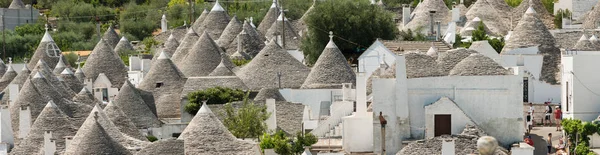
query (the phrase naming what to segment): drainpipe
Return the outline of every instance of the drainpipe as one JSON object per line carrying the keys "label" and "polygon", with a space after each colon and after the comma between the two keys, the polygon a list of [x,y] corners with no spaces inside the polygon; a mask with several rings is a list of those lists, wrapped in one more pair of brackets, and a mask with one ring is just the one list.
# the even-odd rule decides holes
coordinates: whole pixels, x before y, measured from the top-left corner
{"label": "drainpipe", "polygon": [[428,12],[431,14],[429,14],[430,18],[430,35],[433,35],[434,33],[434,17],[433,17],[436,12],[437,11],[432,11],[434,10]]}
{"label": "drainpipe", "polygon": [[436,34],[435,32],[436,36],[435,40],[438,41],[439,41],[440,37],[441,29],[441,22],[439,21],[434,22],[436,23],[437,27],[437,31]]}

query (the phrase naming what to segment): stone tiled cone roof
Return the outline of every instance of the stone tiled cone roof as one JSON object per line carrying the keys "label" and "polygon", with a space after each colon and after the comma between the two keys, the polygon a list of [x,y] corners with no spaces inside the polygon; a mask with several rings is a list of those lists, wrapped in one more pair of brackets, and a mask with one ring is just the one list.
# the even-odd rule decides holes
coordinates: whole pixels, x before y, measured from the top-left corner
{"label": "stone tiled cone roof", "polygon": [[61,98],[62,97],[71,98],[71,97],[76,94],[66,86],[63,83],[52,71],[46,64],[43,60],[39,60],[35,67],[33,68],[32,68],[30,76],[33,77],[39,72],[45,79],[50,86],[48,86],[48,89],[44,89],[44,90],[48,90],[48,92],[57,92],[57,95],[63,95],[61,96],[56,96],[52,95],[51,97],[53,97],[55,102],[59,102]]}
{"label": "stone tiled cone roof", "polygon": [[266,33],[265,32],[265,37],[270,40],[275,39],[276,36],[282,34],[282,27],[285,26],[285,41],[286,49],[299,49],[300,43],[300,38],[298,34],[296,33],[294,28],[287,18],[282,18],[281,13],[277,21],[273,23]]}
{"label": "stone tiled cone roof", "polygon": [[594,29],[598,28],[599,25],[598,24],[600,21],[600,2],[598,2],[588,13],[588,14],[583,22],[582,28],[590,29]]}
{"label": "stone tiled cone roof", "polygon": [[[109,154],[130,155],[131,153],[124,146],[119,143],[109,135],[107,130],[102,127],[97,120],[92,120],[94,121],[85,124],[77,133],[73,138],[72,142],[68,147],[66,151],[65,155],[104,155]],[[91,112],[90,116],[98,114],[92,113]],[[92,116],[95,117],[100,117],[98,116]]]}
{"label": "stone tiled cone roof", "polygon": [[161,124],[157,117],[148,105],[144,101],[141,96],[140,92],[139,92],[127,79],[125,83],[124,83],[114,101],[117,106],[127,115],[136,126],[138,128],[144,128],[157,127]]}
{"label": "stone tiled cone roof", "polygon": [[0,59],[0,76],[3,76],[7,71],[7,67],[5,63]]}
{"label": "stone tiled cone roof", "polygon": [[581,37],[577,42],[573,48],[574,50],[585,51],[595,51],[597,50],[596,46],[592,44],[592,42],[588,39],[586,35],[585,34],[581,36]]}
{"label": "stone tiled cone roof", "polygon": [[523,0],[519,5],[519,6],[513,9],[513,14],[514,16],[513,21],[513,25],[517,24],[517,22],[521,23],[520,22],[521,19],[528,9],[529,7],[533,7],[533,8],[537,13],[538,18],[539,18],[548,29],[554,29],[554,25],[553,20],[554,18],[552,14],[548,12],[542,3],[541,0]]}
{"label": "stone tiled cone roof", "polygon": [[[31,83],[34,84],[38,92],[42,95],[46,96],[50,98],[62,109],[66,109],[66,106],[62,101],[63,98],[68,97],[58,91],[56,90],[61,89],[53,86],[48,79],[43,76],[39,73],[38,73],[31,79]],[[68,115],[70,115],[70,111],[62,111],[64,112]],[[34,110],[32,110],[32,114],[37,112]],[[36,116],[38,115],[33,115]],[[36,117],[31,117],[34,118]]]}
{"label": "stone tiled cone roof", "polygon": [[[60,57],[64,57],[60,54],[61,52],[59,48],[53,40],[48,32],[46,31],[43,37],[48,39],[42,39],[39,44],[35,52],[29,61],[27,67],[31,68],[35,67],[35,66],[39,60],[42,60],[47,63],[50,68],[54,68],[58,62]],[[65,60],[64,58],[63,61]]]}
{"label": "stone tiled cone roof", "polygon": [[260,52],[260,51],[265,45],[263,37],[262,38],[256,30],[256,29],[251,26],[246,20],[243,25],[243,29],[230,44],[226,48],[226,52],[231,55],[232,55],[236,52],[238,52],[238,42],[241,41],[242,45],[242,51],[239,52],[247,54],[252,57],[253,57]]}
{"label": "stone tiled cone roof", "polygon": [[79,81],[83,83],[84,82],[86,77],[85,74],[80,66],[79,66],[76,71],[74,75],[76,76]]}
{"label": "stone tiled cone roof", "polygon": [[557,73],[559,72],[558,65],[560,62],[560,50],[556,47],[554,38],[539,18],[535,10],[532,7],[521,19],[521,20],[514,30],[511,37],[507,40],[505,45],[502,51],[503,53],[517,48],[530,47],[535,46],[539,46],[540,54],[544,54],[542,72],[540,80],[545,81],[551,84],[556,84],[560,81]]}
{"label": "stone tiled cone roof", "polygon": [[595,48],[600,49],[600,39],[597,38],[596,35],[592,35],[589,40]]}
{"label": "stone tiled cone roof", "polygon": [[476,53],[476,51],[470,49],[458,48],[460,49],[456,49],[450,50],[446,52],[440,53],[437,60],[439,66],[442,70],[443,75],[448,75],[453,68],[454,68],[456,64],[460,63],[463,59],[469,56],[473,53]]}
{"label": "stone tiled cone roof", "polygon": [[136,127],[134,123],[128,118],[122,110],[111,101],[112,102],[109,102],[107,106],[103,109],[108,117],[119,130],[120,131],[128,136],[142,140],[146,139]]}
{"label": "stone tiled cone roof", "polygon": [[162,32],[155,36],[154,37],[155,40],[162,43],[165,43],[170,35],[173,35],[177,41],[181,42],[183,39],[188,29],[186,26],[180,26],[173,29],[168,30],[164,32]]}
{"label": "stone tiled cone roof", "polygon": [[464,59],[459,63],[451,70],[449,75],[460,76],[476,76],[497,75],[510,75],[509,71],[501,66],[490,58],[478,53],[475,53]]}
{"label": "stone tiled cone roof", "polygon": [[172,138],[168,139],[162,139],[158,141],[156,141],[136,153],[136,155],[184,155],[184,142],[185,141]]}
{"label": "stone tiled cone roof", "polygon": [[300,34],[298,35],[303,36],[305,35],[301,33],[306,33],[308,31],[308,27],[305,22],[306,22],[306,19],[308,16],[314,9],[316,2],[316,0],[313,0],[313,3],[300,18],[296,21],[294,25],[295,25],[296,31],[300,33]]}
{"label": "stone tiled cone roof", "polygon": [[[460,35],[463,36],[472,36],[473,31],[477,29],[480,24],[482,24],[482,22],[481,20],[477,21],[478,20],[473,20],[468,22],[467,22],[463,28],[460,32]],[[483,23],[484,29],[484,30],[486,33],[487,34],[494,35],[494,34],[488,27],[486,23]],[[498,34],[500,34],[499,32]]]}
{"label": "stone tiled cone roof", "polygon": [[204,8],[201,14],[194,22],[191,26],[192,29],[196,30],[200,30],[200,28],[204,20],[208,15],[210,11],[205,8]]}
{"label": "stone tiled cone roof", "polygon": [[[165,52],[167,55],[172,56],[175,52],[177,48],[179,45],[179,43],[175,37],[172,36],[174,35],[170,35],[166,42],[165,42],[161,52]],[[162,53],[154,53],[154,55],[152,59],[152,63],[156,62],[156,61],[158,57]]]}
{"label": "stone tiled cone roof", "polygon": [[84,66],[83,65],[83,70],[87,79],[91,78],[94,82],[100,73],[104,73],[108,78],[114,87],[122,85],[127,76],[127,72],[128,70],[122,60],[114,53],[113,48],[108,45],[104,40],[100,40],[91,53],[88,57]]}
{"label": "stone tiled cone roof", "polygon": [[119,42],[120,40],[120,38],[114,29],[112,25],[105,31],[105,32],[102,37],[102,41],[103,39],[109,46],[110,44],[111,49],[114,49]]}
{"label": "stone tiled cone roof", "polygon": [[12,1],[8,8],[11,9],[25,9],[25,4],[20,0],[12,0]]}
{"label": "stone tiled cone roof", "polygon": [[236,76],[230,68],[225,65],[223,61],[226,59],[222,59],[222,60],[219,64],[209,75],[210,76]]}
{"label": "stone tiled cone roof", "polygon": [[81,89],[81,91],[73,97],[72,101],[83,104],[90,105],[88,106],[102,105],[102,102],[93,96],[93,94],[85,87]]}
{"label": "stone tiled cone roof", "polygon": [[[270,7],[260,24],[258,26],[258,31],[262,34],[266,34],[268,30],[272,25],[274,23],[275,23],[280,13],[279,12],[279,8],[275,6],[276,7],[271,6],[273,7]],[[276,2],[273,2],[273,5],[276,5]]]}
{"label": "stone tiled cone roof", "polygon": [[171,59],[177,64],[181,63],[188,54],[191,49],[192,49],[199,38],[198,34],[193,29],[189,29],[182,41],[180,43],[176,50],[172,56]]}
{"label": "stone tiled cone roof", "polygon": [[[138,88],[142,90],[152,92],[155,99],[156,108],[157,112],[159,118],[176,118],[180,117],[180,93],[186,81],[185,77],[173,63],[166,53],[161,53],[161,56],[159,56],[146,75],[146,78],[139,84]],[[163,83],[158,89],[156,86],[157,83]]]}
{"label": "stone tiled cone roof", "polygon": [[304,82],[311,69],[307,67],[293,57],[273,41],[272,41],[262,49],[260,53],[245,66],[238,71],[237,74],[251,90],[259,90],[262,88],[278,88],[278,72],[281,72],[281,88],[299,88]]}
{"label": "stone tiled cone roof", "polygon": [[[437,63],[435,58],[430,56],[423,53],[407,53],[406,55],[405,53],[407,78],[411,78],[430,77],[447,75],[448,74],[444,74],[442,68],[441,69]],[[395,65],[391,68],[394,68],[393,71],[395,71],[395,66]]]}
{"label": "stone tiled cone roof", "polygon": [[179,137],[178,139],[184,140],[184,144],[185,154],[198,154],[231,155],[249,155],[257,153],[256,145],[246,141],[239,140],[230,133],[227,129],[218,119],[212,111],[205,105],[203,105]]}
{"label": "stone tiled cone roof", "polygon": [[62,102],[66,105],[66,109],[61,109],[64,111],[68,111],[69,115],[72,120],[72,124],[78,129],[83,124],[87,117],[89,115],[93,108],[93,106],[81,103],[69,101],[68,99],[64,98],[63,98]]}
{"label": "stone tiled cone roof", "polygon": [[32,123],[42,110],[46,102],[53,100],[49,97],[41,94],[36,87],[31,81],[31,79],[27,79],[24,85],[23,85],[17,98],[13,103],[11,103],[10,109],[12,129],[13,129],[13,134],[17,137],[19,130],[19,113],[22,107],[23,108],[29,107],[32,117]]}
{"label": "stone tiled cone roof", "polygon": [[224,53],[219,46],[212,39],[207,32],[204,32],[185,58],[182,63],[180,63],[179,67],[186,77],[191,77],[206,76],[212,72],[219,64],[221,60],[221,53]]}
{"label": "stone tiled cone roof", "polygon": [[255,101],[265,101],[270,98],[274,99],[277,101],[286,101],[285,99],[279,91],[279,89],[275,88],[262,88],[255,97],[254,100]]}
{"label": "stone tiled cone roof", "polygon": [[215,8],[221,7],[222,8],[218,2],[217,0],[213,8],[208,14],[202,23],[199,29],[195,29],[198,31],[196,32],[202,32],[207,31],[212,38],[219,38],[228,24],[230,20],[229,16],[225,10],[219,9],[215,10]]}
{"label": "stone tiled cone roof", "polygon": [[65,68],[67,68],[67,67],[63,60],[62,59],[64,58],[60,57],[58,62],[52,71],[55,75],[58,75],[62,73]]}
{"label": "stone tiled cone roof", "polygon": [[5,88],[10,84],[13,79],[18,76],[17,72],[13,69],[12,65],[10,65],[9,64],[8,69],[5,74],[4,74],[0,80],[0,90],[4,90],[4,88]]}
{"label": "stone tiled cone roof", "polygon": [[429,11],[433,10],[437,12],[434,15],[434,21],[442,21],[442,23],[446,23],[444,21],[449,13],[449,9],[446,5],[443,0],[425,0],[420,3],[417,6],[412,13],[411,16],[413,16],[411,20],[408,24],[404,26],[404,29],[410,29],[414,30],[420,27],[426,27],[429,25],[429,21],[430,15]]}
{"label": "stone tiled cone roof", "polygon": [[238,20],[237,16],[234,16],[230,21],[227,26],[224,30],[221,36],[220,36],[216,42],[220,47],[226,47],[234,41],[234,40],[237,36],[242,30],[243,23],[242,23]]}
{"label": "stone tiled cone roof", "polygon": [[239,77],[235,76],[204,76],[202,77],[192,77],[188,78],[181,93],[181,96],[186,96],[188,93],[196,91],[203,90],[219,86],[219,87],[237,89],[246,90],[249,88],[242,81]]}
{"label": "stone tiled cone roof", "polygon": [[[302,117],[303,113],[304,105],[298,103],[294,103],[283,101],[276,101],[275,104],[276,108],[276,112],[277,128],[282,130],[289,135],[294,135],[298,132],[302,130]],[[217,117],[222,123],[225,118],[224,104],[213,104],[208,106],[215,112]],[[243,106],[244,101],[238,101],[229,103],[234,108],[237,110]],[[260,101],[254,101],[254,104],[261,106],[265,106],[265,100]]]}
{"label": "stone tiled cone roof", "polygon": [[[496,3],[501,5],[502,3],[495,0],[484,0],[480,1],[477,1],[471,6],[469,10],[466,14],[467,19],[472,20],[476,18],[480,18],[485,24],[489,29],[490,34],[501,36],[507,34],[510,25],[506,24],[510,22],[510,19],[506,19],[506,12],[501,12],[500,8],[494,5],[492,1]],[[477,28],[474,24],[473,28]],[[505,1],[503,4],[506,5]]]}
{"label": "stone tiled cone roof", "polygon": [[78,80],[70,69],[66,68],[65,68],[59,76],[59,77],[63,79],[65,84],[74,92],[76,92],[80,90],[84,87],[84,84]]}
{"label": "stone tiled cone roof", "polygon": [[133,46],[128,39],[124,36],[123,36],[116,45],[114,49],[114,51],[118,54],[125,51],[133,51],[135,50]]}
{"label": "stone tiled cone roof", "polygon": [[339,89],[342,87],[342,83],[356,83],[356,76],[354,72],[350,66],[347,62],[343,54],[331,39],[327,45],[312,68],[312,69],[301,88],[308,89]]}
{"label": "stone tiled cone roof", "polygon": [[[475,126],[466,125],[462,133],[457,135],[444,135],[436,137],[430,138],[425,139],[412,142],[405,146],[402,150],[397,153],[397,155],[410,155],[433,154],[440,154],[442,149],[442,141],[454,141],[457,150],[456,154],[478,154],[477,144],[477,140],[481,137],[486,135],[482,130]],[[493,155],[508,155],[508,151],[502,147],[498,147]]]}
{"label": "stone tiled cone roof", "polygon": [[45,132],[50,131],[55,142],[56,146],[57,152],[62,152],[65,148],[65,136],[70,136],[74,135],[77,130],[70,120],[68,116],[62,111],[52,102],[48,102],[32,125],[31,124],[31,129],[26,138],[21,141],[11,152],[11,154],[37,154],[43,151],[44,147],[44,136]]}
{"label": "stone tiled cone roof", "polygon": [[20,86],[23,86],[25,82],[29,77],[30,73],[31,75],[31,70],[26,66],[23,67],[23,68],[15,78],[9,83],[12,84],[16,84]]}

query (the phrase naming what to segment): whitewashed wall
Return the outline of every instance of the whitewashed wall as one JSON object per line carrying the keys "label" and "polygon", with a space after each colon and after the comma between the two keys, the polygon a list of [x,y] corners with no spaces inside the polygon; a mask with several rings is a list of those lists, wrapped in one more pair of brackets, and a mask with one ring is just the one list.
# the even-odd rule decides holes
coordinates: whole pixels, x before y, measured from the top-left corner
{"label": "whitewashed wall", "polygon": [[507,67],[512,67],[519,66],[519,75],[522,75],[522,77],[528,77],[529,85],[528,93],[529,95],[529,102],[536,103],[540,104],[550,100],[554,103],[560,103],[560,85],[552,85],[543,81],[539,80],[541,76],[541,71],[543,63],[543,55],[502,55],[502,59]]}
{"label": "whitewashed wall", "polygon": [[435,126],[435,115],[446,114],[451,115],[451,134],[461,134],[467,124],[471,125],[475,125],[469,117],[452,101],[446,97],[442,97],[439,101],[425,107],[425,111],[426,119],[425,117],[426,125],[426,138],[434,137],[435,131],[434,132]]}
{"label": "whitewashed wall", "polygon": [[[600,113],[600,91],[600,73],[597,72],[600,64],[600,55],[574,55],[572,56],[566,56],[562,58],[563,73],[562,74],[563,89],[562,94],[563,107],[567,106],[566,96],[570,95],[569,111],[565,111],[565,118],[571,118],[580,119],[583,121],[591,121],[597,118]],[[566,91],[566,84],[568,81],[570,88],[568,94]]]}
{"label": "whitewashed wall", "polygon": [[389,65],[391,65],[395,63],[395,54],[390,51],[378,40],[377,40],[358,58],[359,64],[358,63],[359,71],[360,72],[364,72],[367,78],[368,77],[374,72],[372,71],[374,71],[379,68],[382,58]]}
{"label": "whitewashed wall", "polygon": [[320,109],[320,105],[322,101],[328,101],[333,104],[335,96],[339,96],[341,100],[343,92],[342,89],[280,89],[280,92],[287,102],[301,103],[310,107],[311,119],[319,118],[318,117]]}

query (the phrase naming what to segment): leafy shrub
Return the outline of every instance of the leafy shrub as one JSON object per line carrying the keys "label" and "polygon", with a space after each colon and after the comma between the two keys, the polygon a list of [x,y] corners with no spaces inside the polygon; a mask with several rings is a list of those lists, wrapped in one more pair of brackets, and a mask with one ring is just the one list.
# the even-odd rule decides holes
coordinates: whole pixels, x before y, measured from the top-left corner
{"label": "leafy shrub", "polygon": [[28,24],[17,26],[16,26],[14,30],[18,35],[23,36],[26,34],[39,35],[44,34],[45,30],[44,25],[42,24],[37,23],[35,24]]}
{"label": "leafy shrub", "polygon": [[224,107],[224,112],[220,114],[226,118],[223,121],[223,123],[228,129],[232,134],[238,138],[257,138],[263,133],[267,130],[267,126],[265,122],[271,114],[266,111],[266,105],[261,105],[255,104],[248,99],[249,93],[246,93],[242,106],[236,109],[228,102]]}
{"label": "leafy shrub", "polygon": [[237,66],[241,66],[246,64],[250,62],[252,60],[237,59],[232,59],[231,61]]}
{"label": "leafy shrub", "polygon": [[[299,154],[303,152],[305,146],[310,146],[318,142],[318,138],[310,133],[303,134],[300,132],[296,133],[295,139],[291,140],[287,138],[285,134],[282,130],[279,130],[272,135],[266,134],[265,132],[261,138],[261,141],[259,145],[262,150],[267,149],[274,149],[275,152],[279,154]],[[292,144],[289,143],[292,142]]]}
{"label": "leafy shrub", "polygon": [[154,136],[148,135],[150,136],[145,137],[151,142],[153,142],[158,140],[158,138]]}
{"label": "leafy shrub", "polygon": [[234,101],[241,101],[244,97],[244,91],[237,89],[226,88],[220,87],[216,87],[210,88],[204,90],[188,93],[188,102],[184,108],[185,111],[193,115],[195,115],[201,106],[203,100],[207,100],[207,104],[223,104],[228,103]]}

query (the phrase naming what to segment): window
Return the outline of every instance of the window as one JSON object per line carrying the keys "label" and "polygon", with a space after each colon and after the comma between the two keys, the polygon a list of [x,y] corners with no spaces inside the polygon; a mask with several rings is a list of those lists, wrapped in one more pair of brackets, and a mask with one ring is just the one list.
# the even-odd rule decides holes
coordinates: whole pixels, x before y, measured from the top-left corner
{"label": "window", "polygon": [[46,45],[47,47],[46,52],[48,56],[53,57],[59,57],[61,53],[61,51],[57,46],[55,43],[50,43]]}
{"label": "window", "polygon": [[528,77],[524,77],[523,80],[523,102],[529,102],[528,97],[529,97],[528,94]]}
{"label": "window", "polygon": [[164,85],[163,82],[159,82],[157,83],[156,84],[156,88],[159,88],[163,86]]}
{"label": "window", "polygon": [[106,88],[100,88],[102,89],[102,93],[103,101],[104,101],[108,102],[109,100],[108,93],[108,89]]}
{"label": "window", "polygon": [[566,101],[565,99],[566,103],[566,112],[570,111],[569,110],[569,102],[570,104],[569,98],[570,94],[569,89],[569,83],[567,80],[566,85],[566,94],[565,92],[566,96]]}

